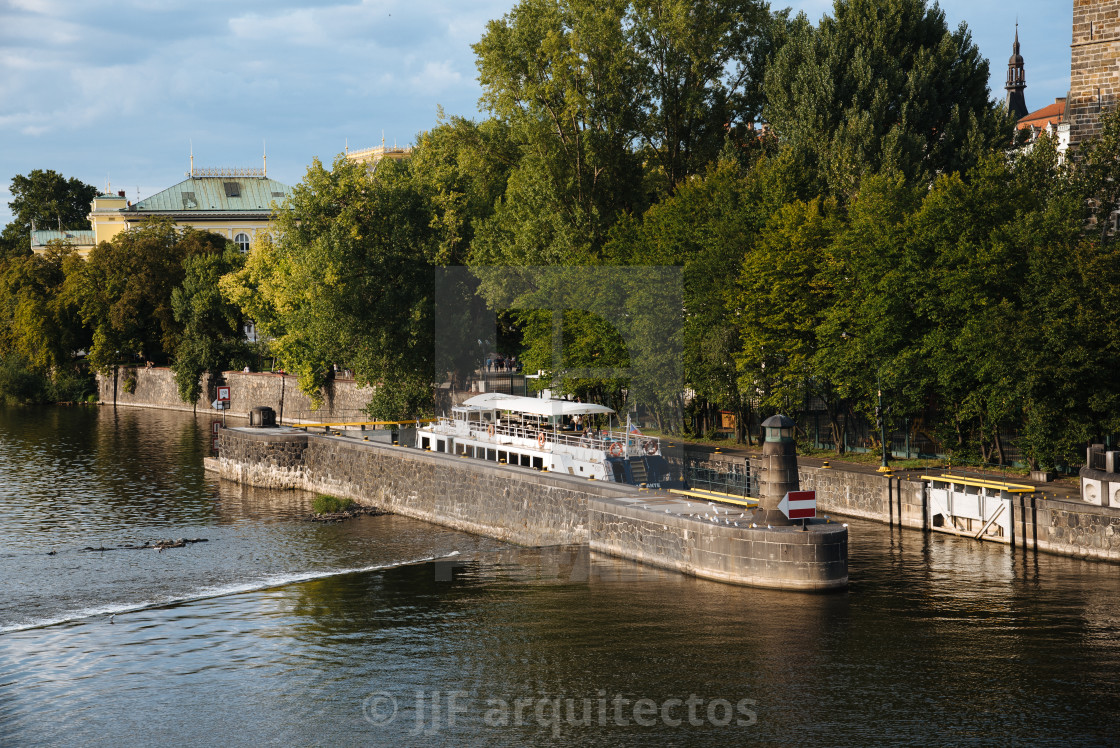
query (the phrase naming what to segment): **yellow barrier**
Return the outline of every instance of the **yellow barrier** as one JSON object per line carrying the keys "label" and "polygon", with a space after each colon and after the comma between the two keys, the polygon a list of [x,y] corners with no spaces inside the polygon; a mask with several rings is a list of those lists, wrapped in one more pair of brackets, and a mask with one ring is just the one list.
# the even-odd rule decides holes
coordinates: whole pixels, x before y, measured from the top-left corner
{"label": "yellow barrier", "polygon": [[1006,483],[976,478],[969,478],[947,474],[943,474],[939,476],[921,476],[922,480],[942,482],[950,482],[955,484],[983,488],[993,488],[1012,493],[1025,493],[1037,491],[1037,487],[1020,484]]}
{"label": "yellow barrier", "polygon": [[733,496],[716,492],[711,492],[696,490],[669,489],[669,493],[724,503],[733,504],[746,507],[755,507],[758,503],[758,499],[753,499]]}
{"label": "yellow barrier", "polygon": [[439,419],[433,418],[399,421],[376,421],[354,422],[318,423],[288,424],[294,428],[300,428],[304,429],[315,428],[332,428],[389,425],[417,425],[436,421]]}

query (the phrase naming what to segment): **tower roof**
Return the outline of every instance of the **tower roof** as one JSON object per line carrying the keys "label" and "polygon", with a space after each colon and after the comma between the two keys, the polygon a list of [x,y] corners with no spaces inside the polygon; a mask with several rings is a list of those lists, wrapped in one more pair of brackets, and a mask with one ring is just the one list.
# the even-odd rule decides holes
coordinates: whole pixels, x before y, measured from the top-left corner
{"label": "tower roof", "polygon": [[1020,44],[1018,34],[1018,24],[1016,24],[1015,36],[1013,46],[1013,53],[1009,60],[1007,80],[1005,87],[1006,93],[1005,106],[1009,114],[1019,120],[1028,114],[1029,110],[1026,105],[1024,91],[1026,87],[1024,59],[1020,53]]}
{"label": "tower roof", "polygon": [[1013,53],[1009,60],[1009,66],[1022,66],[1024,62],[1024,59],[1020,53],[1020,44],[1018,34],[1018,29],[1016,24],[1015,39],[1013,45]]}

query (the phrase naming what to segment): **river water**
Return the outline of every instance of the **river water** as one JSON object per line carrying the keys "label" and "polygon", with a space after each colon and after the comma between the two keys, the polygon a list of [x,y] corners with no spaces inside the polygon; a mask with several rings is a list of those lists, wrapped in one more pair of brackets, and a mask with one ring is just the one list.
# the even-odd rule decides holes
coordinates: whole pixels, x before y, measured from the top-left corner
{"label": "river water", "polygon": [[[218,481],[201,468],[210,447],[210,417],[136,409],[64,408],[0,412],[0,745],[146,745],[169,742],[197,745],[791,745],[1115,745],[1120,706],[1120,568],[850,521],[851,590],[845,594],[811,595],[730,587],[611,559],[576,548],[525,549],[395,516],[366,517],[339,524],[308,523],[310,495],[249,489]],[[121,547],[179,537],[207,541],[162,551]]]}

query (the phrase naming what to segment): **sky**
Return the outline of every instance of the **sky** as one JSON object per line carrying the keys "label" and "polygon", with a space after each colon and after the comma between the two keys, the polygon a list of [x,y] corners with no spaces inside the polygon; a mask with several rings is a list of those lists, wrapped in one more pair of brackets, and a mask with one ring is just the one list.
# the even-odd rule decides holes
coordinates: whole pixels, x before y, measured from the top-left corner
{"label": "sky", "polygon": [[[269,176],[288,184],[299,183],[313,158],[329,163],[346,148],[412,144],[417,133],[436,126],[440,108],[448,114],[479,118],[479,88],[472,47],[489,21],[509,12],[511,0],[115,0],[0,0],[0,227],[11,220],[9,187],[12,176],[48,168],[104,189],[125,190],[133,202],[180,182],[188,170],[192,148],[197,167],[258,167],[266,150]],[[966,22],[982,53],[990,60],[992,95],[1000,101],[1018,13],[1019,33],[1026,64],[1028,109],[1038,109],[1065,95],[1069,84],[1072,0],[941,0],[951,28]],[[815,22],[832,7],[831,0],[771,3],[805,13]]]}

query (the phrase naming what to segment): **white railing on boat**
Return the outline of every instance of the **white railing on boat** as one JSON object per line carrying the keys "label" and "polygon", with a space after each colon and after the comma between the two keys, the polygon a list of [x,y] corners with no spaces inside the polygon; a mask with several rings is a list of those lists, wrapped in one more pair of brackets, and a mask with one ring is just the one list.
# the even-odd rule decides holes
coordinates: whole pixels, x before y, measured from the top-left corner
{"label": "white railing on boat", "polygon": [[439,417],[438,425],[443,431],[461,434],[480,441],[499,444],[503,438],[523,439],[536,443],[537,448],[551,450],[553,445],[602,451],[614,457],[652,455],[660,455],[660,439],[656,437],[612,431],[576,432],[568,431],[557,431],[529,426],[509,424],[484,424]]}

